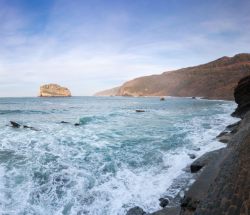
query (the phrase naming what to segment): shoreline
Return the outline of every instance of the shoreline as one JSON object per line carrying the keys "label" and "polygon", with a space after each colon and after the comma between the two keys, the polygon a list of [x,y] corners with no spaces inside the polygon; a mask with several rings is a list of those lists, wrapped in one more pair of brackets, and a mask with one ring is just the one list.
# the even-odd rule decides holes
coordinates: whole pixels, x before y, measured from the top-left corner
{"label": "shoreline", "polygon": [[141,209],[135,208],[130,209],[127,213],[127,215],[220,215],[224,214],[231,215],[250,215],[250,128],[250,76],[249,76],[239,81],[238,85],[235,89],[235,100],[238,106],[231,116],[241,119],[238,122],[228,125],[225,130],[220,133],[216,138],[221,142],[227,145],[226,147],[206,153],[194,160],[194,161],[190,166],[190,171],[196,177],[195,181],[191,185],[184,188],[186,190],[183,197],[177,197],[178,204],[173,206],[170,202],[175,200],[171,199],[168,205],[161,209],[152,213],[147,213]]}

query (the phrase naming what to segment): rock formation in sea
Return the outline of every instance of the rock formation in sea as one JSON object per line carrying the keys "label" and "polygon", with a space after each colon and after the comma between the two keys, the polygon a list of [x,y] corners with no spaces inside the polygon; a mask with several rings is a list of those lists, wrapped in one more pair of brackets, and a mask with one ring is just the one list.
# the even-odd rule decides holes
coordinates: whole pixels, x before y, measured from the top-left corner
{"label": "rock formation in sea", "polygon": [[203,97],[211,99],[219,99],[234,100],[234,89],[240,79],[250,74],[250,54],[238,54],[233,57],[223,57],[209,63],[192,67],[185,68],[173,71],[165,72],[159,75],[154,75],[136,78],[125,83],[121,86],[113,91],[104,91],[95,95],[102,95],[133,96],[169,96],[192,97]]}
{"label": "rock formation in sea", "polygon": [[43,85],[40,87],[40,91],[39,96],[42,97],[67,97],[71,96],[71,93],[69,89],[65,87],[61,87],[60,85],[56,84],[45,84],[47,85]]}

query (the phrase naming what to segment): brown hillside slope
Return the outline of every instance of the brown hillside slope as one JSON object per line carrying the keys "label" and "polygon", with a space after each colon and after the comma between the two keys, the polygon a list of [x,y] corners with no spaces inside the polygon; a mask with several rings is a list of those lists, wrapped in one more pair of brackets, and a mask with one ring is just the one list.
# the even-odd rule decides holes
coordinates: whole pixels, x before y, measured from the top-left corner
{"label": "brown hillside slope", "polygon": [[174,96],[187,97],[192,96],[199,97],[203,97],[211,99],[227,99],[231,100],[234,98],[233,93],[235,87],[240,79],[250,74],[250,54],[238,54],[233,57],[223,57],[209,63],[201,65],[177,70],[169,72],[165,72],[159,75],[146,76],[134,79],[123,84],[116,95],[121,96]]}
{"label": "brown hillside slope", "polygon": [[114,87],[116,88],[109,89],[102,91],[99,92],[94,95],[96,96],[113,96],[117,95],[118,91],[119,91],[120,87]]}

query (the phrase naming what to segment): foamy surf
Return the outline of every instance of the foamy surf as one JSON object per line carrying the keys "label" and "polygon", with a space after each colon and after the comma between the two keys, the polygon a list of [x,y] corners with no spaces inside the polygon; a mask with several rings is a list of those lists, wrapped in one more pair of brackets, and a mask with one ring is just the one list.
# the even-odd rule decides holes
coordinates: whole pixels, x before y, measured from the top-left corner
{"label": "foamy surf", "polygon": [[[226,125],[237,121],[229,116],[235,105],[231,102],[171,98],[161,103],[158,98],[101,98],[79,97],[67,100],[67,98],[43,99],[26,98],[25,105],[23,99],[0,99],[0,110],[8,110],[9,105],[15,102],[15,110],[25,110],[17,114],[12,112],[0,116],[0,155],[0,212],[8,214],[59,214],[124,215],[129,208],[137,205],[149,212],[159,209],[159,197],[167,195],[175,196],[182,188],[173,186],[177,178],[185,177],[184,167],[192,162],[188,154],[192,153],[198,156],[208,151],[223,147],[215,138]],[[23,129],[15,129],[5,126],[11,120],[39,128],[40,131],[35,131]],[[145,109],[145,113],[136,113],[135,109]],[[80,121],[80,126],[73,125]],[[68,121],[66,125],[59,122]],[[44,111],[49,114],[44,115]]]}

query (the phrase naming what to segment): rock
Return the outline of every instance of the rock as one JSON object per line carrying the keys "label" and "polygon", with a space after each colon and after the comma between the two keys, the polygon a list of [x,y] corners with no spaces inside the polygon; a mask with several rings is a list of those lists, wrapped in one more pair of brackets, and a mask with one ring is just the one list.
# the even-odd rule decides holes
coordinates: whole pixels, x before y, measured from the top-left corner
{"label": "rock", "polygon": [[178,206],[174,207],[166,207],[160,210],[150,214],[151,215],[179,215],[180,211],[180,207]]}
{"label": "rock", "polygon": [[162,97],[161,96],[160,101],[164,101],[165,99],[166,98]]}
{"label": "rock", "polygon": [[195,159],[196,157],[196,155],[194,154],[188,154],[191,159]]}
{"label": "rock", "polygon": [[224,131],[222,132],[215,138],[219,139],[217,140],[223,143],[227,143],[231,140],[232,136],[233,135],[229,132]]}
{"label": "rock", "polygon": [[159,205],[163,208],[167,206],[169,204],[169,200],[165,198],[161,198],[159,199],[160,203]]}
{"label": "rock", "polygon": [[192,99],[196,99],[196,97],[192,97]]}
{"label": "rock", "polygon": [[63,121],[62,121],[59,123],[65,124],[69,124],[69,122]]}
{"label": "rock", "polygon": [[71,93],[69,89],[65,87],[61,87],[60,85],[54,84],[48,84],[44,85],[40,87],[40,91],[39,96],[42,97],[67,97],[71,96]]}
{"label": "rock", "polygon": [[250,76],[246,76],[245,78],[241,79],[238,83],[237,87],[235,89],[234,93],[235,101],[238,105],[237,109],[235,111],[232,115],[238,117],[243,118],[246,112],[250,110]]}
{"label": "rock", "polygon": [[20,128],[22,126],[16,122],[12,121],[10,121],[12,127],[15,128]]}
{"label": "rock", "polygon": [[145,112],[145,110],[136,110],[136,112]]}
{"label": "rock", "polygon": [[237,122],[229,125],[225,128],[229,129],[231,131],[238,127],[240,125],[241,121],[241,120]]}
{"label": "rock", "polygon": [[128,215],[145,215],[146,213],[143,209],[137,206],[135,207],[134,207],[128,210],[129,211],[125,214]]}
{"label": "rock", "polygon": [[195,173],[197,172],[205,166],[212,160],[217,156],[219,156],[221,152],[221,151],[225,150],[223,148],[221,149],[210,152],[208,152],[203,155],[199,158],[194,161],[191,165],[190,167],[191,173]]}
{"label": "rock", "polygon": [[73,125],[77,126],[80,126],[80,123],[76,123]]}
{"label": "rock", "polygon": [[40,130],[33,127],[25,125],[23,125],[23,128],[28,128],[35,131],[39,131]]}
{"label": "rock", "polygon": [[200,201],[198,200],[193,199],[190,197],[184,197],[181,201],[181,207],[189,210],[194,211],[197,207]]}
{"label": "rock", "polygon": [[193,148],[194,151],[198,151],[202,150],[198,147]]}

